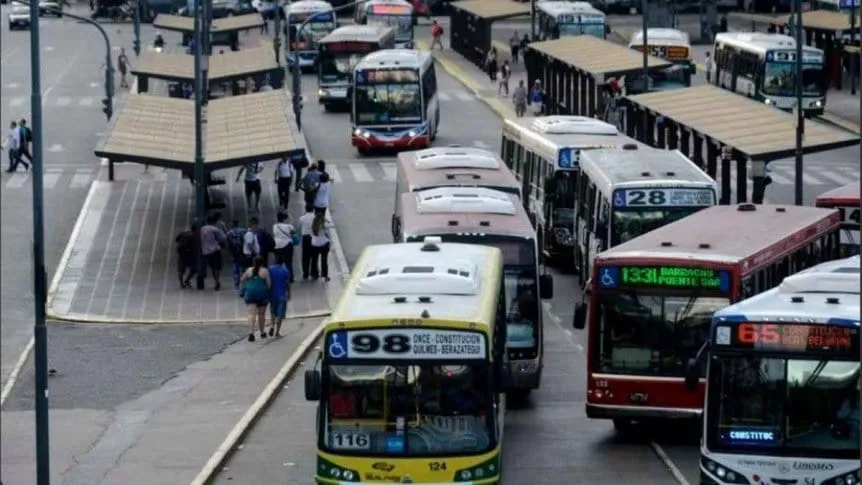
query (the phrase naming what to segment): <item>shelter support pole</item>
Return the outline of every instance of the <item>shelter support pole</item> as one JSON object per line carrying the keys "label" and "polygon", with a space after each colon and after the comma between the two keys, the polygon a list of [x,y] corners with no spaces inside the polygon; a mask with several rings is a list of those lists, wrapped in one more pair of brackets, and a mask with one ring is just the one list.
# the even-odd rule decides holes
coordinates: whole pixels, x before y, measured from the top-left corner
{"label": "shelter support pole", "polygon": [[[795,180],[794,201],[795,205],[803,205],[803,151],[804,129],[804,113],[802,109],[802,92],[803,66],[802,62],[797,61],[795,64],[795,74],[796,78],[795,87],[796,109],[795,158]],[[801,0],[794,0],[795,16],[795,21],[796,59],[801,61],[803,52],[802,39],[802,5]],[[806,32],[810,35],[811,31]]]}
{"label": "shelter support pole", "polygon": [[572,100],[571,107],[568,114],[573,115],[577,115],[579,111],[580,107],[580,102],[582,95],[580,92],[580,82],[579,73],[569,70],[570,81],[569,88],[571,95]]}
{"label": "shelter support pole", "polygon": [[645,143],[652,147],[656,147],[655,133],[656,129],[657,120],[655,115],[648,111],[646,113],[646,118],[644,134],[645,139],[644,143]]}
{"label": "shelter support pole", "polygon": [[635,128],[636,112],[634,104],[628,101],[625,106],[625,120],[624,120],[626,136],[631,138],[635,138]]}
{"label": "shelter support pole", "polygon": [[[858,74],[859,64],[859,53],[849,53],[849,51],[847,56],[850,70],[850,87],[851,95],[856,95],[856,82]],[[856,18],[856,8],[850,8],[850,29],[851,33],[855,32],[857,27]]]}
{"label": "shelter support pole", "polygon": [[109,165],[108,175],[109,181],[114,181],[115,176],[114,163],[113,159],[109,159],[108,167]]}
{"label": "shelter support pole", "polygon": [[752,192],[752,202],[756,204],[762,204],[765,195],[766,183],[766,162],[760,161],[749,160],[751,167],[751,172],[753,185]]}
{"label": "shelter support pole", "polygon": [[657,130],[656,137],[656,147],[662,149],[668,148],[666,140],[667,130],[668,127],[666,118],[664,116],[660,116],[656,118],[656,126]]}
{"label": "shelter support pole", "polygon": [[691,132],[680,125],[679,130],[679,148],[682,153],[687,157],[691,158],[690,143]]}
{"label": "shelter support pole", "polygon": [[717,160],[719,153],[718,143],[710,139],[706,139],[707,148],[706,149],[707,156],[706,163],[706,170],[708,175],[714,179],[717,179]]}
{"label": "shelter support pole", "polygon": [[595,117],[599,111],[597,106],[596,85],[595,79],[592,75],[587,78],[588,94],[588,116]]}
{"label": "shelter support pole", "polygon": [[[194,51],[195,103],[194,111],[195,123],[194,181],[195,193],[195,223],[198,231],[203,225],[205,214],[205,206],[204,192],[207,188],[204,172],[203,135],[203,109],[204,97],[203,60],[205,47],[203,38],[205,9],[201,2],[196,2]],[[196,287],[200,290],[204,289],[206,272],[206,267],[202,253],[198,250]]]}
{"label": "shelter support pole", "polygon": [[692,132],[693,149],[693,153],[692,160],[700,167],[704,170],[703,146],[704,138],[696,132]]}
{"label": "shelter support pole", "polygon": [[583,72],[579,72],[579,88],[581,96],[580,104],[579,109],[577,114],[581,116],[587,116],[587,107],[588,103],[587,94],[587,75]]}
{"label": "shelter support pole", "polygon": [[743,203],[747,202],[747,190],[748,180],[747,165],[748,161],[746,155],[736,150],[732,150],[732,156],[737,165],[737,179],[736,183],[737,203]]}
{"label": "shelter support pole", "polygon": [[719,203],[722,205],[729,205],[731,202],[731,173],[732,149],[726,145],[721,148],[721,193]]}

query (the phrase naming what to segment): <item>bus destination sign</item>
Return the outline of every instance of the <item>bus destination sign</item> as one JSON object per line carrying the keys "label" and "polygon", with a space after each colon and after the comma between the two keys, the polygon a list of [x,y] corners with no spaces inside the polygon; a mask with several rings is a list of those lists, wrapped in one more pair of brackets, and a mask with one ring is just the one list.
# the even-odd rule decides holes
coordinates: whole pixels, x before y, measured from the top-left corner
{"label": "bus destination sign", "polygon": [[371,5],[371,15],[408,15],[412,14],[412,7],[407,5]]}
{"label": "bus destination sign", "polygon": [[419,82],[419,74],[416,69],[372,69],[356,71],[356,80],[357,84],[378,84],[401,83],[415,83]]}
{"label": "bus destination sign", "polygon": [[687,289],[728,292],[730,288],[730,273],[726,271],[703,268],[668,266],[617,266],[600,268],[599,286],[607,289],[641,287]]}
{"label": "bus destination sign", "polygon": [[715,204],[715,192],[710,188],[644,188],[642,189],[621,189],[614,192],[613,200],[615,208],[667,207],[687,207],[710,206]]}
{"label": "bus destination sign", "polygon": [[338,331],[328,334],[326,342],[326,356],[331,359],[433,360],[470,360],[483,359],[487,357],[485,336],[479,332],[456,330],[413,328],[387,328],[385,329],[371,329]]}
{"label": "bus destination sign", "polygon": [[325,50],[334,53],[362,53],[371,51],[372,47],[370,43],[366,42],[344,41],[339,42],[333,42],[321,44],[321,47]]}
{"label": "bus destination sign", "polygon": [[799,353],[812,352],[858,356],[860,352],[860,339],[859,328],[824,324],[769,323],[765,322],[753,323],[747,322],[737,324],[732,327],[728,325],[721,325],[716,328],[715,342],[717,346],[729,346],[737,348]]}

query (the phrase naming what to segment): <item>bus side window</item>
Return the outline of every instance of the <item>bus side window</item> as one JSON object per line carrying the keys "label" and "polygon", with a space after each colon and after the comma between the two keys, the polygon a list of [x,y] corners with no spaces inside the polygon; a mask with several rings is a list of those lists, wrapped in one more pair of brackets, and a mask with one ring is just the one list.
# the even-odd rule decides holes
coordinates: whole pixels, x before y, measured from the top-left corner
{"label": "bus side window", "polygon": [[610,205],[608,200],[603,195],[599,194],[598,213],[596,220],[595,234],[599,242],[599,250],[602,251],[608,248],[608,233],[609,221]]}
{"label": "bus side window", "polygon": [[746,299],[756,294],[754,286],[753,276],[749,276],[742,281],[742,288],[741,295],[742,299]]}

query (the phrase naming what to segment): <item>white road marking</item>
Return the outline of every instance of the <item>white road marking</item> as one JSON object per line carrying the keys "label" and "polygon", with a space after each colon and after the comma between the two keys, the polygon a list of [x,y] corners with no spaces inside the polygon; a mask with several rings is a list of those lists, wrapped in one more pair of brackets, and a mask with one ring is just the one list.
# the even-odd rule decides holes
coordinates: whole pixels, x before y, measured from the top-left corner
{"label": "white road marking", "polygon": [[802,176],[803,182],[806,185],[825,185],[825,183],[814,177],[804,172],[803,172]]}
{"label": "white road marking", "polygon": [[42,49],[47,52],[51,52],[55,50],[56,49],[52,46],[47,46]]}
{"label": "white road marking", "polygon": [[381,162],[380,165],[384,173],[384,180],[391,181],[395,181],[397,176],[397,168],[396,163],[392,162]]}
{"label": "white road marking", "polygon": [[461,100],[466,101],[470,101],[476,98],[470,93],[469,93],[462,91],[457,91],[456,96]]}
{"label": "white road marking", "polygon": [[62,144],[53,144],[46,150],[49,152],[56,153],[61,152],[65,149],[64,148]]}
{"label": "white road marking", "polygon": [[79,169],[75,171],[75,172],[70,183],[70,188],[81,188],[85,187],[89,184],[92,179],[93,174],[91,170],[87,169]]}
{"label": "white road marking", "polygon": [[850,182],[848,178],[835,173],[827,167],[810,167],[810,169],[818,173],[818,177],[824,178],[833,182],[839,185],[844,185]]}
{"label": "white road marking", "polygon": [[79,106],[90,106],[94,104],[94,98],[92,97],[84,97],[79,100],[78,103]]}
{"label": "white road marking", "polygon": [[96,88],[100,86],[100,83],[96,82],[90,82],[89,85],[89,87],[94,88]]}
{"label": "white road marking", "polygon": [[58,97],[54,105],[62,107],[64,106],[68,106],[72,102],[71,98],[67,97]]}
{"label": "white road marking", "polygon": [[480,140],[477,140],[473,142],[473,145],[478,148],[485,149],[489,148],[489,146],[484,142]]}
{"label": "white road marking", "polygon": [[43,185],[45,189],[51,189],[55,187],[60,178],[63,170],[61,169],[46,168],[43,177]]}
{"label": "white road marking", "polygon": [[794,183],[793,180],[782,175],[779,175],[775,170],[771,170],[769,174],[772,180],[775,184],[786,185],[791,185]]}
{"label": "white road marking", "polygon": [[350,163],[349,167],[355,181],[360,183],[364,183],[373,181],[373,177],[371,175],[368,171],[364,164],[354,163]]}
{"label": "white road marking", "polygon": [[0,406],[2,406],[6,401],[15,383],[20,372],[27,360],[34,346],[34,338],[31,337],[12,369],[0,393]]}
{"label": "white road marking", "polygon": [[438,97],[440,101],[451,101],[452,99],[447,93],[443,92],[438,92]]}
{"label": "white road marking", "polygon": [[5,85],[4,87],[11,89],[14,89],[19,87],[20,85],[19,83],[13,82]]}
{"label": "white road marking", "polygon": [[668,469],[679,485],[690,485],[690,484],[678,468],[666,453],[660,445],[651,441],[650,445],[655,453]]}
{"label": "white road marking", "polygon": [[7,188],[12,189],[16,189],[20,188],[27,182],[28,178],[28,174],[19,172],[12,175],[9,179],[6,184],[5,184]]}
{"label": "white road marking", "polygon": [[839,170],[848,173],[852,180],[853,179],[859,179],[860,177],[860,171],[851,167],[838,167]]}
{"label": "white road marking", "polygon": [[22,106],[25,102],[26,98],[22,97],[18,97],[13,99],[9,102],[9,106],[12,107],[18,107]]}
{"label": "white road marking", "polygon": [[0,59],[0,64],[5,64],[8,60],[12,56],[19,50],[21,46],[16,46],[11,49],[8,50]]}
{"label": "white road marking", "polygon": [[[81,56],[83,54],[83,50],[78,50],[77,54],[71,59],[68,65],[43,91],[42,96],[47,97],[51,92],[74,68],[78,67],[78,60]],[[46,51],[53,50],[53,47],[46,47],[45,49]]]}

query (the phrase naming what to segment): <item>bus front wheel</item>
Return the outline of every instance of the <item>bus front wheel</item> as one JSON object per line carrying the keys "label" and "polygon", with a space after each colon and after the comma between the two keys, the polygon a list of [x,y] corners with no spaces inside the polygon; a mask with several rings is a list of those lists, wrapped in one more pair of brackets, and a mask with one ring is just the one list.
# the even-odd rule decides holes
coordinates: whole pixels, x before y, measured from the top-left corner
{"label": "bus front wheel", "polygon": [[613,420],[614,428],[618,434],[624,437],[628,437],[633,435],[637,427],[637,423],[628,419],[623,419],[619,418]]}

